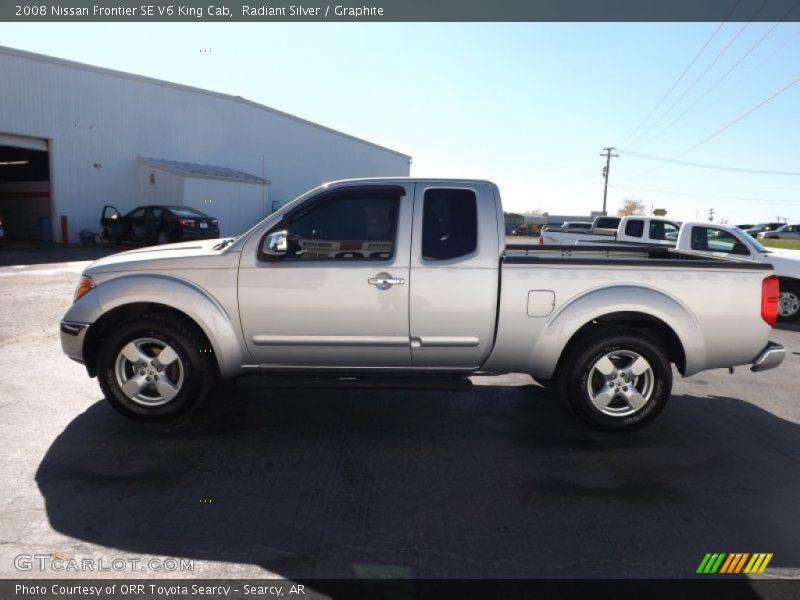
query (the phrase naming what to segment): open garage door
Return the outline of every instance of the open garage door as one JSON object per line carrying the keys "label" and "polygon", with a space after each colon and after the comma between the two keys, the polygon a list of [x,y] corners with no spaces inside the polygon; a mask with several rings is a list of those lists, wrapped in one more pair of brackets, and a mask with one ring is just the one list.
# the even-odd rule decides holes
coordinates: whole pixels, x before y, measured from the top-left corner
{"label": "open garage door", "polygon": [[0,214],[6,239],[52,241],[52,216],[49,155],[47,140],[0,134]]}

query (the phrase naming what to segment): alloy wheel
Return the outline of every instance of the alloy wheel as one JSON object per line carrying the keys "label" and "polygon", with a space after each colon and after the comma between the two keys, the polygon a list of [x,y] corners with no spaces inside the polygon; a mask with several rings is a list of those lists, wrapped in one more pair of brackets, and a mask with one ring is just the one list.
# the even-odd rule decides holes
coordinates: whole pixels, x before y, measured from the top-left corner
{"label": "alloy wheel", "polygon": [[603,355],[590,369],[586,384],[586,390],[594,407],[605,415],[616,417],[627,417],[641,410],[649,401],[653,393],[655,385],[655,374],[649,362],[639,353],[629,350],[616,350]]}
{"label": "alloy wheel", "polygon": [[115,373],[117,382],[124,394],[132,401],[148,407],[164,405],[173,399],[180,391],[184,381],[184,368],[181,359],[172,347],[165,342],[154,338],[138,338],[127,343],[118,353],[115,364]]}

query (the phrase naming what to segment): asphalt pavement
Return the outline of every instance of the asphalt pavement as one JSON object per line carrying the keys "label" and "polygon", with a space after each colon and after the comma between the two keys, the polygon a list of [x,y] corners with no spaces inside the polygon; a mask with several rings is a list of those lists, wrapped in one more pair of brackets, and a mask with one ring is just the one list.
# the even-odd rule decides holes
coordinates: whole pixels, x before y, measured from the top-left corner
{"label": "asphalt pavement", "polygon": [[711,371],[677,382],[665,412],[647,428],[627,435],[600,434],[584,428],[557,397],[521,375],[474,379],[473,391],[265,389],[237,381],[220,383],[205,404],[181,422],[153,427],[129,421],[115,413],[82,366],[67,359],[59,350],[58,321],[69,305],[78,274],[86,263],[72,255],[50,262],[0,267],[0,414],[2,418],[0,479],[7,483],[0,504],[0,577],[83,577],[88,573],[18,568],[20,555],[101,560],[187,558],[192,571],[127,569],[103,573],[104,577],[365,577],[470,578],[691,577],[706,552],[767,552],[775,554],[764,577],[800,577],[800,393],[800,327],[775,331],[773,339],[787,346],[788,358],[779,369],[763,373]]}

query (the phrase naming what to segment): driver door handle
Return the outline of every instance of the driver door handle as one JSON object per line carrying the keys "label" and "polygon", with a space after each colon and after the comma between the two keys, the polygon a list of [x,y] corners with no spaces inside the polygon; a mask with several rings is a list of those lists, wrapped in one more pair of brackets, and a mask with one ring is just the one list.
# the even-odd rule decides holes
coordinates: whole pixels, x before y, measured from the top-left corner
{"label": "driver door handle", "polygon": [[389,289],[393,285],[401,285],[405,283],[405,279],[392,277],[392,274],[381,272],[374,277],[368,278],[368,284],[373,285],[382,290]]}

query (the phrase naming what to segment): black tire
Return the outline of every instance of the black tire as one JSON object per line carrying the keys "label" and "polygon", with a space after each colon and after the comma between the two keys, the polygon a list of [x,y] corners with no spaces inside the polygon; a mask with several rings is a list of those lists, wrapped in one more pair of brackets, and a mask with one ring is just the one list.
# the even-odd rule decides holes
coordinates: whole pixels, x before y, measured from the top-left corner
{"label": "black tire", "polygon": [[800,300],[800,285],[796,283],[788,283],[780,282],[780,307],[778,316],[778,320],[782,322],[794,322],[800,319],[800,308],[796,309],[785,316],[780,314],[780,310],[789,310],[789,305],[797,307]]}
{"label": "black tire", "polygon": [[[672,371],[669,360],[652,339],[632,329],[618,328],[603,328],[573,345],[574,351],[567,357],[560,376],[559,387],[562,395],[568,401],[573,412],[592,428],[603,431],[620,432],[632,431],[645,425],[655,419],[664,408],[671,393]],[[648,370],[639,375],[633,375],[630,369],[636,360],[635,356],[645,359]],[[598,366],[604,357],[608,359],[614,379],[610,381]],[[612,397],[602,411],[592,400],[590,389],[595,390],[594,395],[600,405],[604,403],[603,398]],[[601,393],[603,389],[611,390],[605,397]]]}
{"label": "black tire", "polygon": [[[106,398],[114,408],[126,416],[135,420],[155,422],[176,419],[196,406],[205,398],[214,382],[216,370],[207,342],[195,325],[185,320],[157,314],[145,314],[133,317],[119,324],[102,340],[98,354],[98,381]],[[135,378],[139,380],[146,375],[168,384],[180,382],[174,396],[168,399],[154,387],[156,381],[147,380],[138,400],[131,397],[122,389],[118,375],[118,369],[122,371],[122,378],[126,377],[126,371],[130,376],[126,383]],[[119,362],[121,352],[130,342],[152,340],[141,345],[141,353],[147,353],[153,360],[150,367],[142,366],[156,372],[140,371],[141,377],[136,374],[139,367],[130,362]],[[178,356],[166,367],[161,367],[157,361],[158,357],[168,346]],[[163,371],[154,371],[160,367]]]}

